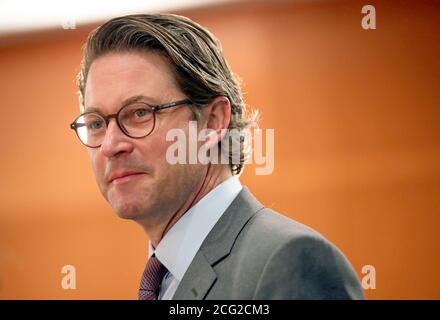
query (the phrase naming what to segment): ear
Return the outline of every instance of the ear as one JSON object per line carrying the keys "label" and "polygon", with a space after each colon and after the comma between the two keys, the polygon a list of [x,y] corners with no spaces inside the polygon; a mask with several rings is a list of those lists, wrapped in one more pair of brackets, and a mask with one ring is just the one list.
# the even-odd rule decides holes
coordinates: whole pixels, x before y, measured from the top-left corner
{"label": "ear", "polygon": [[218,144],[224,137],[226,133],[226,129],[228,129],[231,118],[231,106],[230,102],[228,98],[224,96],[218,96],[207,106],[203,109],[206,122],[206,127],[210,132],[207,136],[206,143],[209,145],[205,146],[211,148],[211,147]]}

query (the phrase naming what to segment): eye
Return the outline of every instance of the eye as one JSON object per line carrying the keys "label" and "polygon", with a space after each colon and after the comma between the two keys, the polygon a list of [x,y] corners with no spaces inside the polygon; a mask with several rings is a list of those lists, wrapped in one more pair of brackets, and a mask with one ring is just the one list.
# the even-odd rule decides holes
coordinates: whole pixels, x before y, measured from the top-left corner
{"label": "eye", "polygon": [[147,109],[143,108],[139,108],[139,109],[134,110],[134,112],[133,112],[136,117],[140,118],[144,117],[149,113]]}
{"label": "eye", "polygon": [[93,130],[97,130],[102,128],[104,124],[105,123],[101,120],[96,120],[91,122],[86,126],[90,129]]}

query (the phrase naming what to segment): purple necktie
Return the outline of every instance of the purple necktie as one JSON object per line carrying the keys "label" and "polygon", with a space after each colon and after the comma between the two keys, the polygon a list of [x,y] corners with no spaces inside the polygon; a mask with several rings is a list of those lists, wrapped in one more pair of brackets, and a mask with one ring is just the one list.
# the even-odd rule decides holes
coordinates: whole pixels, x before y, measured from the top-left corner
{"label": "purple necktie", "polygon": [[139,290],[138,295],[139,300],[158,300],[159,287],[161,282],[164,275],[167,270],[157,258],[154,254],[149,259],[143,274],[141,281]]}

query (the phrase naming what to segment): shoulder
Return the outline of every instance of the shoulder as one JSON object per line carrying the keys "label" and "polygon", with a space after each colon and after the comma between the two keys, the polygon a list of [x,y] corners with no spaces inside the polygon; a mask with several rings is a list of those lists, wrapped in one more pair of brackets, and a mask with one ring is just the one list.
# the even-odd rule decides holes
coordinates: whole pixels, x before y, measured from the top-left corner
{"label": "shoulder", "polygon": [[325,237],[315,230],[307,226],[268,208],[263,208],[254,214],[243,230],[243,236],[247,238],[257,238],[251,241],[263,241],[269,245],[271,250],[276,250],[284,246],[297,242],[297,241],[303,243],[304,245],[318,243],[325,243],[331,245],[329,241]]}
{"label": "shoulder", "polygon": [[363,294],[357,276],[348,260],[338,248],[319,233],[311,228],[294,220],[284,216],[270,209],[264,208],[255,214],[242,231],[240,242],[246,250],[261,261],[261,275],[257,284],[254,298],[263,299],[363,299]]}

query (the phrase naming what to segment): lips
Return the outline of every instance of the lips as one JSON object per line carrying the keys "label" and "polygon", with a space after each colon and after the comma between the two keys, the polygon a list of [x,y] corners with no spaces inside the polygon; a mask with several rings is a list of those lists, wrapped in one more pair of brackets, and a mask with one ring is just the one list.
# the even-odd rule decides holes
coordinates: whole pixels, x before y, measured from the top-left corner
{"label": "lips", "polygon": [[108,180],[109,183],[117,183],[115,182],[130,180],[130,178],[133,178],[140,175],[145,174],[144,172],[136,171],[123,171],[119,172],[116,172],[112,174]]}

